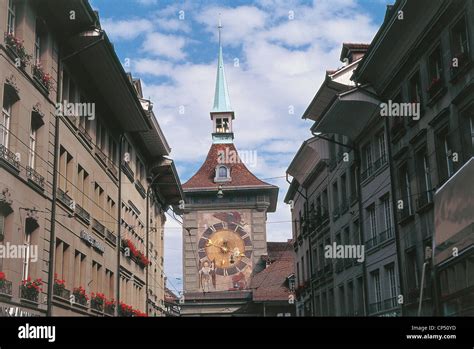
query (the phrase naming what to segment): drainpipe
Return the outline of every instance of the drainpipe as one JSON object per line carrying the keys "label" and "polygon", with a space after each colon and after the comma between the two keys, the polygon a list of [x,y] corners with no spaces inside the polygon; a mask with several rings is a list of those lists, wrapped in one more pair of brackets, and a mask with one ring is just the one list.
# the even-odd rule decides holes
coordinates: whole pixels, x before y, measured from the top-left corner
{"label": "drainpipe", "polygon": [[122,197],[121,193],[122,183],[122,167],[123,149],[122,145],[125,138],[124,132],[121,132],[119,139],[119,153],[118,176],[118,194],[117,217],[117,261],[116,284],[116,303],[115,316],[118,316],[119,312],[120,296],[120,270],[121,248],[121,209]]}
{"label": "drainpipe", "polygon": [[[397,263],[398,273],[399,279],[400,289],[402,296],[404,293],[404,281],[401,266],[400,236],[398,226],[398,216],[395,212],[396,205],[395,192],[396,194],[394,171],[392,160],[392,152],[390,132],[389,123],[389,119],[385,116],[385,127],[387,135],[387,147],[389,163],[389,168],[391,181],[391,187],[392,209],[394,220],[394,231],[396,247]],[[401,310],[401,316],[405,315],[404,314],[404,303],[400,304]]]}
{"label": "drainpipe", "polygon": [[[55,232],[56,224],[57,189],[58,175],[58,163],[59,141],[59,121],[60,117],[55,112],[55,124],[54,149],[53,178],[52,201],[51,213],[50,234],[49,250],[48,273],[47,303],[47,316],[52,317],[52,304],[53,294],[54,274],[55,252],[55,242],[56,236]],[[56,99],[59,104],[60,101],[59,85],[61,69],[58,69],[57,78],[58,89]],[[58,62],[61,62],[61,49],[58,52]]]}

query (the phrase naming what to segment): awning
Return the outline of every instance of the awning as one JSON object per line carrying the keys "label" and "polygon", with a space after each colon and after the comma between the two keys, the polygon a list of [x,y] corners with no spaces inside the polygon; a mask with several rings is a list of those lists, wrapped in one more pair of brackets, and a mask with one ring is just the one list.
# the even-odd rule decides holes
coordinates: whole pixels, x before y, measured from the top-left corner
{"label": "awning", "polygon": [[304,113],[301,119],[310,119],[316,121],[320,119],[323,113],[326,108],[331,102],[336,95],[338,93],[342,91],[347,90],[350,86],[333,81],[327,74],[324,81],[316,94]]}
{"label": "awning", "polygon": [[82,67],[78,75],[82,75],[84,79],[86,78],[92,80],[91,89],[99,95],[105,102],[117,121],[121,128],[130,132],[145,131],[152,128],[152,123],[148,114],[144,111],[135,89],[129,80],[105,32],[99,29],[84,32],[69,40],[74,52],[64,55],[63,59],[71,64],[69,65],[72,70],[74,66]]}
{"label": "awning", "polygon": [[356,139],[368,124],[372,117],[379,113],[380,109],[380,101],[374,93],[362,88],[358,87],[348,91],[337,95],[331,106],[327,110],[319,122],[312,127],[311,131],[318,133],[331,134],[339,134],[347,136],[352,140]]}
{"label": "awning", "polygon": [[157,188],[160,195],[166,205],[177,205],[181,202],[179,201],[184,199],[184,195],[180,181],[173,160],[164,157],[152,164],[150,170],[153,176],[157,176],[153,184]]}

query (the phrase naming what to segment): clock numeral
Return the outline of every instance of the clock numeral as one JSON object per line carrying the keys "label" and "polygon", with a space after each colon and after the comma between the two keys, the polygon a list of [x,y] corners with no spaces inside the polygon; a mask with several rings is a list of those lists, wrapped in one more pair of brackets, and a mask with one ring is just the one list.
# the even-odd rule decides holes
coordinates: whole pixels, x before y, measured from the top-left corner
{"label": "clock numeral", "polygon": [[237,223],[234,230],[234,232],[237,232],[239,229],[240,227]]}
{"label": "clock numeral", "polygon": [[250,236],[249,235],[249,234],[247,233],[240,238],[245,239]]}
{"label": "clock numeral", "polygon": [[206,248],[202,248],[198,249],[198,252],[206,252],[205,249]]}
{"label": "clock numeral", "polygon": [[222,227],[223,229],[227,229],[227,227],[228,227],[226,222],[222,222]]}
{"label": "clock numeral", "polygon": [[224,276],[228,276],[228,272],[227,269],[223,269],[223,272]]}
{"label": "clock numeral", "polygon": [[216,228],[212,225],[210,225],[209,228],[212,232],[216,232]]}

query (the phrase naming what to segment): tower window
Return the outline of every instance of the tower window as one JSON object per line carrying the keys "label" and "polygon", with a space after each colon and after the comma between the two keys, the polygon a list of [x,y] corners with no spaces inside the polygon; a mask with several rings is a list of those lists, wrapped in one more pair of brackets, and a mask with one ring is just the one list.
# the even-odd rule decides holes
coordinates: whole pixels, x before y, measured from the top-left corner
{"label": "tower window", "polygon": [[224,182],[229,181],[231,180],[230,176],[230,172],[229,168],[223,165],[219,165],[216,167],[216,171],[215,182]]}
{"label": "tower window", "polygon": [[217,118],[216,121],[216,133],[226,133],[230,132],[229,125],[229,119],[227,118]]}

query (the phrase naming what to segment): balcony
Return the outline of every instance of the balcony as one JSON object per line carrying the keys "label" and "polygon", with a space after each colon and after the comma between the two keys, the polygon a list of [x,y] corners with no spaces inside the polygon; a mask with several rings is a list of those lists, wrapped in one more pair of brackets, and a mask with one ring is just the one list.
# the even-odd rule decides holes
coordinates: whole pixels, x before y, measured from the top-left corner
{"label": "balcony", "polygon": [[93,230],[94,230],[102,236],[105,236],[105,226],[98,221],[97,219],[93,219],[93,223],[92,226]]}
{"label": "balcony", "polygon": [[394,236],[393,229],[391,228],[389,228],[379,234],[378,243],[380,244],[384,242],[393,238]]}
{"label": "balcony", "polygon": [[146,191],[141,182],[142,181],[136,180],[135,183],[135,187],[139,193],[142,197],[143,198],[147,197],[146,196]]}
{"label": "balcony", "polygon": [[107,166],[107,157],[106,155],[99,146],[96,145],[95,148],[95,154],[96,156],[99,160],[104,166]]}
{"label": "balcony", "polygon": [[129,162],[123,161],[122,162],[122,166],[121,166],[123,171],[132,184],[134,181],[134,173],[132,169],[130,167]]}
{"label": "balcony", "polygon": [[26,167],[27,179],[30,181],[40,188],[43,189],[44,189],[44,177],[39,174],[36,170],[31,167],[28,166]]}
{"label": "balcony", "polygon": [[108,170],[112,175],[114,178],[118,179],[118,169],[116,164],[110,159],[108,161]]}
{"label": "balcony", "polygon": [[75,212],[76,216],[83,220],[88,226],[90,223],[90,214],[83,208],[80,205],[76,204],[75,208]]}
{"label": "balcony", "polygon": [[6,162],[10,167],[18,172],[20,171],[20,163],[16,155],[16,154],[11,151],[6,147],[4,145],[0,144],[0,158],[1,160]]}
{"label": "balcony", "polygon": [[58,188],[57,193],[57,198],[58,200],[69,208],[72,209],[72,203],[73,201],[71,197],[67,194],[62,189]]}
{"label": "balcony", "polygon": [[3,296],[7,296],[11,297],[12,295],[12,282],[8,280],[4,280],[3,282],[0,282],[0,297]]}
{"label": "balcony", "polygon": [[20,286],[20,297],[22,300],[26,300],[27,302],[38,303],[39,296],[39,292],[34,292],[28,291],[22,286]]}
{"label": "balcony", "polygon": [[106,229],[106,240],[113,244],[114,245],[116,245],[117,241],[117,237],[113,232],[108,229]]}
{"label": "balcony", "polygon": [[89,134],[87,130],[85,128],[84,123],[83,125],[80,121],[78,127],[79,134],[83,140],[87,143],[89,147],[92,147],[92,138]]}

